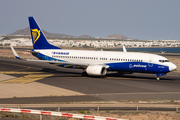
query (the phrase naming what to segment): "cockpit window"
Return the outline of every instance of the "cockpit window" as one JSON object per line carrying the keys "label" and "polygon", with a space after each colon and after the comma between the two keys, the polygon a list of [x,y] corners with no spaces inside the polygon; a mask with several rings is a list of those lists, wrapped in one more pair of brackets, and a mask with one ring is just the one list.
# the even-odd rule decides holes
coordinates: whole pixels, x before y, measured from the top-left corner
{"label": "cockpit window", "polygon": [[159,62],[169,62],[169,60],[159,60]]}

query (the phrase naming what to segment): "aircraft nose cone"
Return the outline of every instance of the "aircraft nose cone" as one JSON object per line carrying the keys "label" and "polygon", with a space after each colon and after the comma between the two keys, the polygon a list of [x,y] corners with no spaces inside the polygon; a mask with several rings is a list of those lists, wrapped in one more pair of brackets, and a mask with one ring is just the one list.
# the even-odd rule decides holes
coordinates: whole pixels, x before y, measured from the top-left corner
{"label": "aircraft nose cone", "polygon": [[172,62],[169,66],[169,71],[172,71],[176,69],[178,67],[174,64]]}

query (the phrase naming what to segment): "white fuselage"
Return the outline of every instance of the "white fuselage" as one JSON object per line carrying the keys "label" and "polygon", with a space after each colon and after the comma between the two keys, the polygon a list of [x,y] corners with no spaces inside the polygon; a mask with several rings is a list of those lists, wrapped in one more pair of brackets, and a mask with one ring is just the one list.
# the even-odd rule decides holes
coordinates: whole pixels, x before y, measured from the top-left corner
{"label": "white fuselage", "polygon": [[61,50],[53,49],[50,50],[34,50],[37,52],[42,53],[40,54],[35,56],[43,60],[60,61],[75,63],[82,63],[90,65],[108,65],[110,70],[115,71],[123,71],[123,69],[126,71],[139,72],[160,73],[166,73],[171,71],[175,69],[176,67],[173,63],[169,62],[168,59],[162,56],[158,55],[145,53],[131,52],[126,52],[98,51],[78,50],[67,50],[59,49]]}

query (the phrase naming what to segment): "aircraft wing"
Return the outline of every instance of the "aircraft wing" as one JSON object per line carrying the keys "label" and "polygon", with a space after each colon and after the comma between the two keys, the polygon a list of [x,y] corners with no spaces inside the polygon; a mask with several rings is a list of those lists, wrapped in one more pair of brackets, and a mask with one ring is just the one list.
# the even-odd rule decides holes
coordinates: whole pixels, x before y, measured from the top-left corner
{"label": "aircraft wing", "polygon": [[[61,66],[62,64],[63,67],[67,67],[80,68],[88,68],[86,67],[90,65],[89,64],[83,63],[76,63],[68,62],[56,61],[42,60],[27,59],[25,59],[24,60],[28,61],[37,62],[44,62],[57,65]],[[12,50],[15,57],[16,58],[22,60],[24,59],[22,59],[21,59],[17,53],[12,46],[10,46]],[[35,53],[36,53],[38,52],[28,50],[28,52]]]}
{"label": "aircraft wing", "polygon": [[[27,61],[38,62],[44,62],[52,64],[59,66],[67,67],[68,69],[68,67],[75,68],[86,68],[90,65],[91,65],[93,64],[81,63],[77,63],[69,62],[55,61],[45,60],[41,60],[27,59],[23,59]],[[16,58],[22,60],[12,46],[10,46],[12,50],[15,57]],[[39,53],[37,52],[28,50],[28,52],[35,53]],[[105,67],[108,68],[109,66],[102,64],[104,65],[100,65]]]}
{"label": "aircraft wing", "polygon": [[[40,62],[44,62],[57,65],[57,66],[61,66],[61,65],[66,68],[85,68],[85,70],[88,66],[93,65],[95,64],[81,63],[77,63],[69,62],[55,61],[43,60],[39,60],[27,59],[27,61]],[[102,64],[98,64],[98,65],[103,66],[106,68],[110,68],[108,67],[110,66]],[[97,65],[96,63],[95,65]]]}
{"label": "aircraft wing", "polygon": [[[15,57],[15,58],[23,60],[19,57],[19,56],[11,44],[10,46],[12,51]],[[25,50],[26,52],[35,53],[40,53],[32,50],[31,50]],[[23,49],[23,51],[24,51],[24,50]]]}
{"label": "aircraft wing", "polygon": [[63,65],[65,67],[75,67],[73,68],[78,67],[87,68],[85,67],[89,66],[89,64],[83,63],[77,63],[69,62],[55,61],[43,60],[39,60],[27,59],[27,61],[38,62],[44,62],[57,65]]}

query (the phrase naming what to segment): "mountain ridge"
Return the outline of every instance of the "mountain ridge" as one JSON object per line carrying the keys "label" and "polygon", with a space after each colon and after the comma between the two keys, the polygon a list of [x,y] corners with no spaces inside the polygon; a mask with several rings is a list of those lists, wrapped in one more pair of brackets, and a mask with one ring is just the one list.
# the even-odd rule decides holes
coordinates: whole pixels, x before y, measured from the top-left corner
{"label": "mountain ridge", "polygon": [[[88,35],[74,36],[69,35],[65,34],[51,33],[48,32],[44,30],[42,30],[46,37],[49,38],[83,38],[88,39],[93,38],[95,38]],[[30,29],[31,28],[27,27],[23,29],[20,29],[10,34],[7,35],[30,35]],[[113,35],[109,35],[106,37],[104,38],[107,39],[128,39],[128,38],[120,34],[117,34]]]}
{"label": "mountain ridge", "polygon": [[129,39],[127,37],[122,35],[123,34],[115,34],[113,35],[109,35],[106,37],[104,38],[111,39]]}
{"label": "mountain ridge", "polygon": [[[73,36],[64,34],[52,33],[50,33],[44,30],[42,30],[46,37],[51,38],[79,38],[77,36]],[[14,32],[15,33],[7,34],[10,35],[30,35],[30,29],[31,28],[27,27],[23,29],[20,29]]]}

